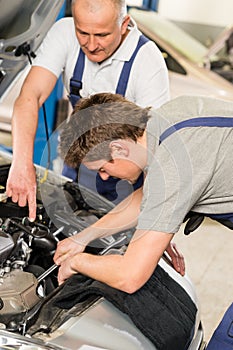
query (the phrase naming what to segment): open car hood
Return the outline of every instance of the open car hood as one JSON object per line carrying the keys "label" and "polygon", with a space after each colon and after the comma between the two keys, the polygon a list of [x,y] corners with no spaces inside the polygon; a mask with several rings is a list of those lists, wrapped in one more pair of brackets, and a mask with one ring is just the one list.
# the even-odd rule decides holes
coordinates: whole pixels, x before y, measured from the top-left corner
{"label": "open car hood", "polygon": [[28,57],[23,54],[21,49],[23,44],[27,47],[29,53],[34,52],[35,53],[47,32],[56,19],[61,9],[64,4],[64,0],[49,1],[45,0],[16,0],[0,0],[0,6],[1,10],[0,15],[0,98],[2,97],[16,77],[29,63],[28,61]]}

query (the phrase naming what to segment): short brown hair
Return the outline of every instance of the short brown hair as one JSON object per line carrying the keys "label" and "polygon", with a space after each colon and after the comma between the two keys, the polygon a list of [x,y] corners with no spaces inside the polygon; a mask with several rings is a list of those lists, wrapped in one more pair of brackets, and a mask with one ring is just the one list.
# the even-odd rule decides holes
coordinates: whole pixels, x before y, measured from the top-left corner
{"label": "short brown hair", "polygon": [[74,168],[79,166],[84,157],[87,161],[91,161],[103,159],[110,160],[111,157],[109,145],[111,141],[119,139],[130,139],[136,142],[138,138],[143,135],[149,117],[148,114],[149,108],[142,108],[129,101],[119,94],[103,93],[99,93],[87,98],[80,99],[73,112],[69,120],[63,127],[60,137],[60,153],[66,164]]}

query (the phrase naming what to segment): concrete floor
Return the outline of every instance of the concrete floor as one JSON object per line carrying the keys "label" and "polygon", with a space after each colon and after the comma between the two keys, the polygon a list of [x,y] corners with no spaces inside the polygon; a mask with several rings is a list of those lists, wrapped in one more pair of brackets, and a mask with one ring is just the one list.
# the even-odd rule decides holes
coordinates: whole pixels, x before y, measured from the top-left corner
{"label": "concrete floor", "polygon": [[214,330],[217,326],[227,308],[233,301],[233,275],[232,271],[233,261],[233,231],[214,221],[209,219],[205,219],[201,226],[189,236],[183,235],[183,225],[175,237],[175,241],[178,247],[185,257],[187,272],[195,285],[201,308],[201,317],[204,329],[204,339],[208,342]]}
{"label": "concrete floor", "polygon": [[[183,225],[175,237],[175,241],[180,251],[184,254],[186,263],[186,270],[195,285],[201,308],[201,316],[205,334],[204,337],[206,342],[208,342],[214,330],[217,326],[227,308],[233,301],[233,275],[232,271],[233,261],[233,232],[222,225],[210,219],[205,219],[201,226],[194,232],[188,236],[183,235]],[[0,131],[0,143],[10,147],[11,145],[11,134]]]}

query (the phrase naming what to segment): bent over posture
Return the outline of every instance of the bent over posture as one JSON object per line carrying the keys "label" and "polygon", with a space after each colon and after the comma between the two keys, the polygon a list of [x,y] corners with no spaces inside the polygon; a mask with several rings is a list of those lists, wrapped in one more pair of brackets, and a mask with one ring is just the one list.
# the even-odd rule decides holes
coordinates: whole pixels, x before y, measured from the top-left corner
{"label": "bent over posture", "polygon": [[[121,290],[132,293],[142,287],[152,274],[159,260],[187,215],[191,211],[208,215],[227,215],[233,210],[233,103],[202,97],[180,97],[164,105],[158,110],[142,108],[120,96],[108,94],[97,94],[85,100],[86,109],[76,112],[65,126],[61,136],[61,153],[67,164],[74,166],[82,162],[90,169],[97,170],[103,179],[114,176],[134,183],[142,170],[145,175],[143,190],[138,190],[98,221],[75,236],[59,242],[54,259],[55,263],[60,265],[58,276],[59,284],[74,274],[79,272]],[[85,252],[85,246],[97,238],[113,234],[136,225],[136,230],[124,255],[95,256]]]}

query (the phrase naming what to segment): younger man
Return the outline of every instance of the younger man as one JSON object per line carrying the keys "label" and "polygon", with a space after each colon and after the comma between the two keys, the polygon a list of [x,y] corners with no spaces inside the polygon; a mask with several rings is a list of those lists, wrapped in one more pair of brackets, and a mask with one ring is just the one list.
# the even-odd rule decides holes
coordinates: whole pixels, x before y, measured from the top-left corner
{"label": "younger man", "polygon": [[[187,215],[190,211],[210,216],[223,215],[224,220],[232,220],[233,200],[233,103],[202,97],[180,97],[164,105],[158,110],[142,108],[118,95],[102,93],[83,100],[86,108],[76,112],[65,126],[61,136],[61,153],[66,163],[71,166],[77,166],[82,162],[90,169],[97,170],[104,181],[111,175],[134,183],[142,170],[145,175],[143,190],[139,189],[97,222],[73,237],[59,242],[54,259],[55,263],[60,265],[58,276],[60,284],[73,274],[79,272],[128,293],[133,293],[144,285],[152,274],[159,260]],[[96,238],[110,235],[135,225],[137,224],[135,233],[124,255],[95,256],[84,252],[85,246]]]}

